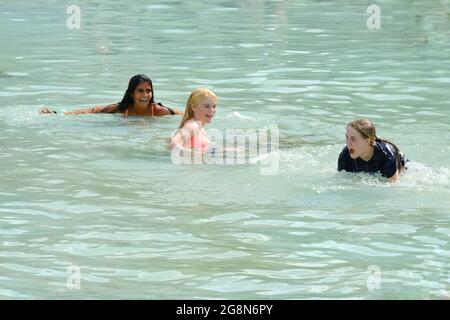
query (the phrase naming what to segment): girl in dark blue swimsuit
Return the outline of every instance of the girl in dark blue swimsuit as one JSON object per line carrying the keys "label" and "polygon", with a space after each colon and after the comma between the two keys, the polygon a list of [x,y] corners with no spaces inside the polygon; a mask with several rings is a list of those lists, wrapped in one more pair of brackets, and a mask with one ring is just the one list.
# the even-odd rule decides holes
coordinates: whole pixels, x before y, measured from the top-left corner
{"label": "girl in dark blue swimsuit", "polygon": [[340,171],[378,173],[387,178],[392,182],[396,181],[399,177],[401,171],[405,169],[407,160],[395,144],[389,141],[377,138],[375,127],[372,122],[367,119],[359,119],[350,122],[347,126],[346,139],[346,146],[340,154],[338,162],[338,170]]}

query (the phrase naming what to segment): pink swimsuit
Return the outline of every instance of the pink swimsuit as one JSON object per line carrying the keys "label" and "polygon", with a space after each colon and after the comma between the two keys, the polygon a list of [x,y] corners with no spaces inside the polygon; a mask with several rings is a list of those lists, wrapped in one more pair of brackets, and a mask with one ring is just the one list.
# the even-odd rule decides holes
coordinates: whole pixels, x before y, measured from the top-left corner
{"label": "pink swimsuit", "polygon": [[207,138],[201,139],[197,138],[193,136],[192,138],[191,136],[191,148],[195,148],[199,149],[203,152],[207,151],[208,147],[208,143],[206,139]]}

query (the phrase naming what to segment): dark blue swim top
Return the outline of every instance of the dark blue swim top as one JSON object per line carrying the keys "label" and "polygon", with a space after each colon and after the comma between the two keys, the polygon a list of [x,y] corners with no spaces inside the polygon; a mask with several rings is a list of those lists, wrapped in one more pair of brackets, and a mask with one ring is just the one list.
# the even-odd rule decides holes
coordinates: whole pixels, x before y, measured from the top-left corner
{"label": "dark blue swim top", "polygon": [[[340,154],[338,161],[338,171],[344,170],[348,172],[364,172],[373,174],[378,173],[387,178],[391,177],[400,169],[397,163],[395,147],[388,143],[377,139],[375,142],[373,157],[367,162],[360,158],[353,159],[350,157],[350,153],[346,145]],[[403,167],[405,168],[407,160],[400,151],[400,160]]]}

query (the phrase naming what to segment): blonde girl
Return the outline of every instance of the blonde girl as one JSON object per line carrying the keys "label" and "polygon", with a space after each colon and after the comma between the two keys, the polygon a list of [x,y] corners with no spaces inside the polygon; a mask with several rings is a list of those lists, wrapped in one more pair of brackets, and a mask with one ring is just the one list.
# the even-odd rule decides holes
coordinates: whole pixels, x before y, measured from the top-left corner
{"label": "blonde girl", "polygon": [[214,92],[206,88],[198,88],[192,92],[186,104],[184,115],[177,131],[172,137],[170,141],[170,149],[177,148],[184,151],[199,151],[203,153],[207,151],[209,146],[209,142],[206,136],[204,126],[212,121],[216,111],[217,97]]}

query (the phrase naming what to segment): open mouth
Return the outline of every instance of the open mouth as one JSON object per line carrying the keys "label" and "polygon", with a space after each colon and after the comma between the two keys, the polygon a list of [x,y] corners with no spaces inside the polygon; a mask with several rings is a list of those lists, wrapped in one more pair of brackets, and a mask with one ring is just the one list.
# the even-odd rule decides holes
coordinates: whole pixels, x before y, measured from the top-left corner
{"label": "open mouth", "polygon": [[349,148],[349,150],[350,154],[354,154],[355,152],[356,151],[352,148]]}

